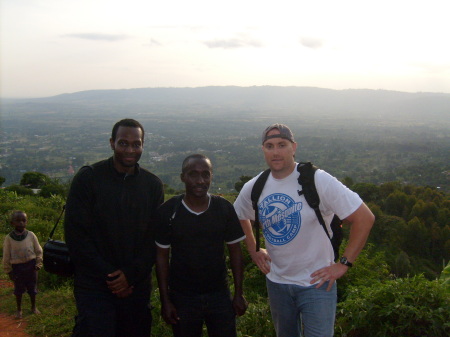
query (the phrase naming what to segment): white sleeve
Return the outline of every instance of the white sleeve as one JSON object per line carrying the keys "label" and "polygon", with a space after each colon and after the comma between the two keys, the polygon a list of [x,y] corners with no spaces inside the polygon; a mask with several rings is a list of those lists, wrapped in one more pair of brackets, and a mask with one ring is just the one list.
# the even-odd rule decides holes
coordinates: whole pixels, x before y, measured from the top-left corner
{"label": "white sleeve", "polygon": [[261,173],[246,183],[245,183],[233,205],[239,220],[255,220],[255,212],[254,212],[251,200],[251,192],[254,185],[258,177],[262,172]]}
{"label": "white sleeve", "polygon": [[353,213],[363,202],[357,193],[353,192],[334,177],[322,170],[317,170],[315,176],[316,187],[321,201],[320,207],[324,214],[334,213],[338,215],[340,219],[344,219]]}

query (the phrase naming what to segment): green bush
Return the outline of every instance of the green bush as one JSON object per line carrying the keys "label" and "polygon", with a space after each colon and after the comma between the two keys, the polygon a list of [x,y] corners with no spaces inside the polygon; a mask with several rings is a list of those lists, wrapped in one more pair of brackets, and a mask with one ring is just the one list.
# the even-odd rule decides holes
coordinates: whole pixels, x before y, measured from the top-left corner
{"label": "green bush", "polygon": [[53,195],[57,195],[66,196],[68,191],[66,186],[61,184],[51,183],[53,184],[49,184],[42,187],[40,192],[39,195],[46,198],[50,198]]}
{"label": "green bush", "polygon": [[442,283],[444,287],[446,287],[449,292],[450,292],[450,260],[447,265],[443,270],[441,274],[439,279]]}
{"label": "green bush", "polygon": [[23,175],[20,182],[20,185],[25,186],[31,188],[42,188],[42,187],[50,182],[50,178],[46,175],[42,173],[38,172],[27,172],[23,174]]}
{"label": "green bush", "polygon": [[353,288],[349,293],[346,301],[338,304],[336,336],[348,337],[365,336],[379,337],[390,336],[424,336],[445,337],[450,335],[450,294],[444,286],[438,281],[429,281],[421,275],[410,278],[392,280],[382,283],[374,284],[370,287]]}
{"label": "green bush", "polygon": [[[337,281],[338,297],[339,302],[344,301],[350,289],[354,287],[369,286],[389,279],[389,267],[385,261],[386,259],[384,253],[379,251],[375,251],[375,246],[369,243],[360,253],[353,267],[349,269],[345,275]],[[341,257],[343,254],[344,250],[347,245],[347,240],[343,240],[341,247]]]}
{"label": "green bush", "polygon": [[5,188],[6,191],[9,191],[17,193],[19,195],[34,195],[34,193],[31,189],[24,186],[14,184]]}

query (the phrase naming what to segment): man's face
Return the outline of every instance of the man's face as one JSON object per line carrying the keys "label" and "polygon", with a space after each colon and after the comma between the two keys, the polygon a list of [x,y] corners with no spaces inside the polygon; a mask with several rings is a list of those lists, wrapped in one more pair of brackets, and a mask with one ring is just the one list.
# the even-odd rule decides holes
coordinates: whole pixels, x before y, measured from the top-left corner
{"label": "man's face", "polygon": [[120,126],[117,131],[115,142],[111,137],[110,142],[111,147],[114,152],[114,166],[116,170],[122,173],[133,173],[136,164],[139,160],[142,154],[143,148],[142,132],[141,128]]}
{"label": "man's face", "polygon": [[[295,166],[294,155],[296,150],[297,144],[293,143],[286,139],[280,138],[272,138],[265,141],[262,147],[264,153],[265,159],[272,172],[280,178],[284,178],[291,173],[294,166]],[[278,129],[271,129],[267,134],[268,136],[275,135],[280,133]]]}
{"label": "man's face", "polygon": [[200,198],[205,197],[209,189],[213,176],[212,171],[211,164],[209,160],[201,159],[190,159],[189,163],[185,172],[181,174],[181,181],[185,183],[186,195],[188,195]]}

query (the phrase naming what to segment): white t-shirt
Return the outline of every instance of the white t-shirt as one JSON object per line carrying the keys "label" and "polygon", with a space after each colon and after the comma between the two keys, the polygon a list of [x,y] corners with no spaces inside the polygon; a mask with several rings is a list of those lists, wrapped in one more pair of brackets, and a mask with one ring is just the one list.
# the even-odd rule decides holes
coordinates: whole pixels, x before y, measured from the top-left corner
{"label": "white t-shirt", "polygon": [[[313,209],[309,207],[303,195],[299,196],[298,191],[302,189],[298,182],[299,172],[295,169],[290,175],[283,179],[276,179],[270,173],[258,202],[259,218],[265,240],[266,247],[271,258],[271,271],[266,276],[273,282],[285,284],[297,284],[303,286],[310,286],[311,275],[314,271],[334,263],[334,253],[329,239],[319,222]],[[329,225],[335,213],[342,219],[352,214],[362,203],[360,197],[341,183],[335,178],[319,168],[315,174],[315,185],[321,200],[320,207],[324,220],[330,233]],[[251,202],[251,190],[259,174],[244,185],[234,205],[237,214],[240,220],[255,220],[254,212]]]}

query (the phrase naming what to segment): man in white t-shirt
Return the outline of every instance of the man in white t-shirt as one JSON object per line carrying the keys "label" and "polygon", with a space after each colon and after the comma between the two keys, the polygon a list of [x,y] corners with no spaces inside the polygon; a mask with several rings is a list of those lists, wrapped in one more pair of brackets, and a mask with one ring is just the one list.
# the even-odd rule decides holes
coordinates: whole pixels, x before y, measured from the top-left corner
{"label": "man in white t-shirt", "polygon": [[313,209],[309,207],[303,195],[299,195],[299,190],[297,164],[294,158],[297,147],[293,134],[287,126],[282,124],[274,124],[265,129],[262,136],[262,149],[267,163],[271,170],[258,202],[258,214],[265,240],[265,249],[256,250],[256,241],[252,231],[251,222],[255,217],[251,199],[251,191],[258,175],[244,185],[234,205],[246,237],[245,242],[252,259],[266,276],[266,280],[270,303],[272,317],[278,337],[289,337],[302,336],[302,331],[306,337],[320,337],[333,336],[337,297],[336,292],[336,280],[343,276],[355,260],[365,244],[375,217],[359,196],[323,170],[317,170],[315,174],[315,183],[321,202],[319,207],[328,228],[334,213],[351,225],[350,237],[347,246],[339,263],[334,263],[334,255],[332,246]]}

